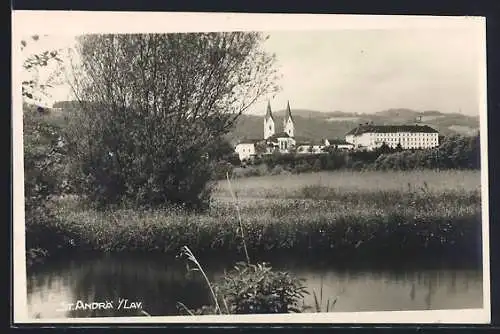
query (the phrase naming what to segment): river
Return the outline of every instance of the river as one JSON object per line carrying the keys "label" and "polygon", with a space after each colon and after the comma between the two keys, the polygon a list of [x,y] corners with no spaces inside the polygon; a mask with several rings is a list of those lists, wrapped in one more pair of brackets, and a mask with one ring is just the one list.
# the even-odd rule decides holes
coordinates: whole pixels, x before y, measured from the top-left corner
{"label": "river", "polygon": [[[100,255],[60,260],[51,260],[29,271],[27,279],[28,311],[31,316],[41,318],[108,316],[138,316],[140,307],[152,315],[178,315],[177,302],[181,302],[190,308],[196,308],[210,303],[210,296],[206,285],[197,272],[187,274],[185,262],[156,255]],[[482,272],[479,268],[439,266],[406,266],[391,270],[379,268],[375,265],[370,268],[328,265],[311,265],[311,261],[291,261],[276,259],[272,264],[277,268],[287,270],[304,279],[310,295],[306,296],[305,303],[312,306],[314,302],[312,294],[313,289],[319,296],[321,288],[325,307],[327,299],[337,300],[332,310],[345,312],[358,311],[432,310],[439,309],[482,308]],[[217,279],[232,262],[218,259],[217,261],[201,261],[210,280]],[[100,302],[112,302],[114,307],[104,310],[69,310],[66,305],[79,302],[85,303]],[[117,309],[120,300],[128,299],[129,309]]]}

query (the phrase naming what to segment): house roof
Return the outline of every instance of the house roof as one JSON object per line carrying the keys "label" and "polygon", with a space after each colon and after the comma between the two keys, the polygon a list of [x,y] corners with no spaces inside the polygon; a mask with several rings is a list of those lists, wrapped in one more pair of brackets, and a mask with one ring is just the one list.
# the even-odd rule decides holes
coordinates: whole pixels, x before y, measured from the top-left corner
{"label": "house roof", "polygon": [[360,135],[366,133],[396,133],[400,132],[423,133],[438,133],[438,131],[434,129],[427,125],[380,125],[366,124],[362,124],[348,132],[346,135]]}

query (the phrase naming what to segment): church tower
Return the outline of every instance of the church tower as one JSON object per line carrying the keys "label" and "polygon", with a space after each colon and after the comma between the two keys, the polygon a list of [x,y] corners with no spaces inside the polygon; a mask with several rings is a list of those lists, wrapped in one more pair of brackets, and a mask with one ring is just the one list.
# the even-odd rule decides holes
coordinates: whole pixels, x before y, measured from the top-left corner
{"label": "church tower", "polygon": [[287,102],[287,108],[285,114],[283,126],[284,130],[290,137],[294,138],[294,121],[292,117],[290,107],[289,102]]}
{"label": "church tower", "polygon": [[267,111],[264,120],[264,139],[268,139],[270,137],[275,134],[275,124],[271,109],[270,103],[268,100]]}

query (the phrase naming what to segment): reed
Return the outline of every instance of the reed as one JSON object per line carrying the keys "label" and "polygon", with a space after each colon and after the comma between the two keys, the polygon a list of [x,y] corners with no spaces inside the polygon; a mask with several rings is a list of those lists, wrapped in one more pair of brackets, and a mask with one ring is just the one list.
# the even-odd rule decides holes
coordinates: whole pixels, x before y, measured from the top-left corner
{"label": "reed", "polygon": [[[296,185],[278,177],[273,187],[262,188],[263,182],[257,177],[252,183],[228,180],[229,192],[220,190],[206,213],[191,213],[177,207],[141,211],[124,209],[102,212],[80,206],[75,198],[55,203],[54,212],[60,220],[27,227],[26,236],[31,248],[47,249],[51,253],[68,250],[110,252],[156,252],[177,255],[180,248],[186,245],[196,254],[223,253],[243,253],[247,262],[252,257],[276,251],[298,254],[313,253],[344,257],[358,254],[367,258],[380,255],[380,261],[388,261],[387,252],[400,254],[412,258],[418,256],[425,258],[431,253],[434,257],[459,251],[472,254],[481,248],[481,195],[478,188],[458,181],[470,178],[449,172],[441,178],[452,177],[456,180],[440,180],[434,175],[417,183],[402,183],[396,187],[389,178],[387,186],[377,189],[363,183],[347,185],[347,181],[323,179],[317,183]],[[379,183],[384,177],[372,175]],[[335,187],[335,182],[347,188]],[[394,175],[395,179],[401,179],[401,175]]]}

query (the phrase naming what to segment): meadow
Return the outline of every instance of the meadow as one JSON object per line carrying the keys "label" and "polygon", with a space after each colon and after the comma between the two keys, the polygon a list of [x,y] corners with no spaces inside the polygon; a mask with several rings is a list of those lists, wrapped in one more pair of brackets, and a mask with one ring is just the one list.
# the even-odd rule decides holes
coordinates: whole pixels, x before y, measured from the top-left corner
{"label": "meadow", "polygon": [[[414,171],[410,172],[333,172],[241,178],[230,181],[238,201],[231,198],[227,180],[214,183],[214,194],[208,213],[188,213],[179,208],[140,211],[127,209],[99,211],[86,207],[76,198],[59,199],[54,205],[55,214],[59,219],[50,226],[44,226],[37,229],[40,247],[52,252],[59,250],[110,252],[156,252],[175,254],[186,244],[195,254],[225,253],[243,254],[238,218],[240,213],[246,245],[251,257],[260,259],[267,254],[321,255],[333,259],[351,260],[355,257],[370,260],[384,261],[390,253],[392,261],[400,257],[403,261],[459,255],[462,261],[469,257],[479,260],[481,245],[481,208],[480,171]],[[51,236],[47,240],[39,239],[42,235]]]}

